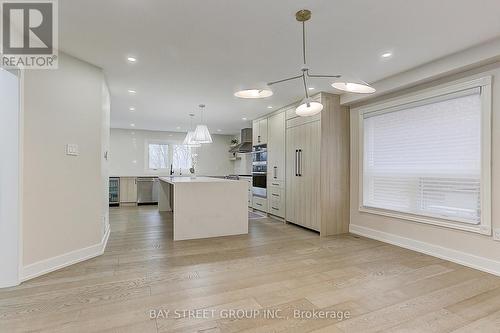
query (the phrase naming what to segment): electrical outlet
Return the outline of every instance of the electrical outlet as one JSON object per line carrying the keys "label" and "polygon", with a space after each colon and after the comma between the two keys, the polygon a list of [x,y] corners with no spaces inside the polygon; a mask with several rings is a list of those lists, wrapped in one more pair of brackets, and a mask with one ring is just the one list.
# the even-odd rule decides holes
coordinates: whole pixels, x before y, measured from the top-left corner
{"label": "electrical outlet", "polygon": [[67,144],[66,147],[66,155],[73,156],[77,156],[79,155],[79,151],[78,146],[77,144]]}
{"label": "electrical outlet", "polygon": [[497,241],[500,241],[500,228],[497,228],[493,230],[493,239]]}

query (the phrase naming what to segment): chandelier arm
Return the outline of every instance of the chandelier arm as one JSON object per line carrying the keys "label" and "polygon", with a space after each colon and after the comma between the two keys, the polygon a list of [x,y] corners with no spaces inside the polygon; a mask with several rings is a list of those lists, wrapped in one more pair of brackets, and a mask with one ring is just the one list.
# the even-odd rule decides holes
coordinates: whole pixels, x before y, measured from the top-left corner
{"label": "chandelier arm", "polygon": [[306,78],[305,73],[303,73],[302,78],[303,78],[303,82],[305,91],[305,95],[308,100],[309,96],[309,95],[307,87]]}
{"label": "chandelier arm", "polygon": [[292,80],[298,79],[302,77],[302,75],[298,75],[296,76],[295,76],[287,78],[280,80],[274,81],[266,84],[270,86],[275,84],[284,82]]}
{"label": "chandelier arm", "polygon": [[343,76],[340,75],[320,75],[310,74],[308,70],[307,72],[307,76],[309,77],[318,78],[339,78]]}
{"label": "chandelier arm", "polygon": [[305,25],[305,21],[303,21],[302,24],[302,38],[303,60],[303,64],[306,65],[306,40]]}

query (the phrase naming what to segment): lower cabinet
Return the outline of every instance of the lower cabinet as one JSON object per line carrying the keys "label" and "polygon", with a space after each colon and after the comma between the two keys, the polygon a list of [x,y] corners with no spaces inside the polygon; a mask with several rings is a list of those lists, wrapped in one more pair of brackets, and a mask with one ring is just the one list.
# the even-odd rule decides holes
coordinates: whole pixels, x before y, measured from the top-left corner
{"label": "lower cabinet", "polygon": [[260,211],[265,212],[267,213],[268,209],[267,198],[257,197],[259,196],[253,196],[253,208]]}
{"label": "lower cabinet", "polygon": [[120,203],[137,203],[137,178],[133,177],[121,177],[120,180]]}
{"label": "lower cabinet", "polygon": [[282,182],[273,182],[275,183],[270,182],[268,185],[268,213],[281,218],[285,218],[285,197],[284,199],[285,191],[281,186]]}

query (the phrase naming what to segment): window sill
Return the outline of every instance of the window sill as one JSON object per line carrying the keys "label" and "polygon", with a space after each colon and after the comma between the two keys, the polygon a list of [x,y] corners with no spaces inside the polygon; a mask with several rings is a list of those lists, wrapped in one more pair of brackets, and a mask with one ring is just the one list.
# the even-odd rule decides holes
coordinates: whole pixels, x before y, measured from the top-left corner
{"label": "window sill", "polygon": [[478,225],[469,224],[461,222],[430,217],[424,216],[415,215],[393,211],[374,208],[369,207],[360,206],[359,211],[363,213],[368,213],[410,221],[443,227],[458,230],[466,231],[491,236],[492,232],[491,225],[477,224]]}

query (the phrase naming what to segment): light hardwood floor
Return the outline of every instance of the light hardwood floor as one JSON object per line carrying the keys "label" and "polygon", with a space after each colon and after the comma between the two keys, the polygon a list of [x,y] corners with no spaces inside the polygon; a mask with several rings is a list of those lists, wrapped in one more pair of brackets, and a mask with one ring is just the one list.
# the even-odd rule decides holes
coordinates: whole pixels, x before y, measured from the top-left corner
{"label": "light hardwood floor", "polygon": [[[250,235],[200,240],[172,242],[171,214],[159,214],[156,207],[126,207],[111,209],[111,234],[105,255],[26,282],[20,286],[0,291],[0,332],[151,332],[431,332],[500,332],[500,278],[439,259],[372,240],[347,235],[324,238],[304,229],[265,218],[250,220]],[[314,310],[349,311],[352,318],[347,320],[294,318],[294,310]],[[237,309],[260,310],[256,318],[246,319],[225,318],[228,309]],[[201,318],[177,317],[173,311],[196,309],[214,310]],[[154,310],[172,310],[167,318],[150,319],[150,312]],[[274,313],[289,319],[264,319],[264,309],[282,310]]]}

